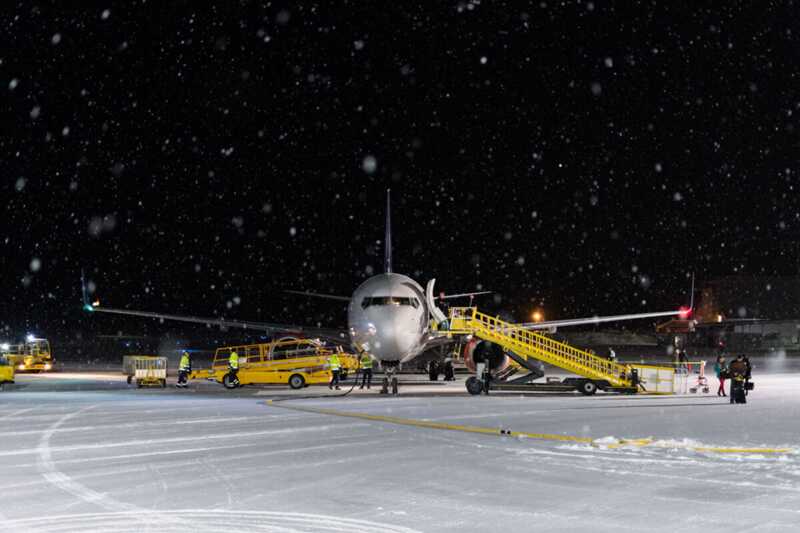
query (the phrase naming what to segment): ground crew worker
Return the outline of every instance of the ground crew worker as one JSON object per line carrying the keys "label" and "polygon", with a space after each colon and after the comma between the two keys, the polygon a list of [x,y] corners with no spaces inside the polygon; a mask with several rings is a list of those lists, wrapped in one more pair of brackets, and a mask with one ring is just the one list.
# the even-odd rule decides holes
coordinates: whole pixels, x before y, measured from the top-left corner
{"label": "ground crew worker", "polygon": [[239,385],[238,375],[239,365],[239,357],[236,351],[232,351],[229,356],[228,366],[229,370],[229,382],[237,386]]}
{"label": "ground crew worker", "polygon": [[340,379],[341,367],[341,363],[339,359],[338,354],[334,352],[329,357],[328,362],[332,375],[331,381],[329,384],[329,389],[337,388],[335,389],[340,391],[339,383]]}
{"label": "ground crew worker", "polygon": [[729,373],[731,382],[730,391],[730,403],[746,403],[745,387],[744,383],[746,378],[747,368],[743,355],[739,355],[736,360],[731,363],[729,367]]}
{"label": "ground crew worker", "polygon": [[438,366],[436,362],[432,360],[429,363],[429,367],[428,372],[430,381],[437,381],[439,372]]}
{"label": "ground crew worker", "polygon": [[454,369],[452,359],[446,357],[445,361],[444,372],[444,381],[455,381],[454,373]]}
{"label": "ground crew worker", "polygon": [[752,365],[747,355],[743,355],[743,360],[745,364],[746,368],[745,379],[744,383],[745,395],[747,395],[750,387],[750,382],[752,374]]}
{"label": "ground crew worker", "polygon": [[616,354],[613,348],[609,347],[608,351],[608,355],[607,357],[608,361],[612,362],[612,363],[616,362]]}
{"label": "ground crew worker", "polygon": [[373,361],[371,357],[365,351],[361,356],[360,360],[360,364],[362,372],[362,381],[360,389],[363,389],[366,383],[367,389],[371,389],[371,381],[372,377]]}
{"label": "ground crew worker", "polygon": [[188,376],[191,371],[191,363],[190,354],[186,351],[184,351],[180,359],[178,373],[178,380],[176,386],[183,388],[187,387]]}

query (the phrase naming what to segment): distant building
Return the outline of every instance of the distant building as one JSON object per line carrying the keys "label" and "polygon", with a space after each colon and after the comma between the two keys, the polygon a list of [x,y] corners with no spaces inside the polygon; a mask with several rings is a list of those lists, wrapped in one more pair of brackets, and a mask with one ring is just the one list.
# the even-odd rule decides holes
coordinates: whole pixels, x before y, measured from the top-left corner
{"label": "distant building", "polygon": [[695,320],[701,323],[718,322],[730,319],[792,319],[800,317],[800,277],[731,276],[730,276],[709,281],[701,289],[698,303],[694,315]]}
{"label": "distant building", "polygon": [[800,319],[773,320],[753,319],[733,319],[720,322],[710,322],[697,325],[693,340],[696,345],[732,352],[752,350],[767,351],[779,350],[794,351],[800,350]]}

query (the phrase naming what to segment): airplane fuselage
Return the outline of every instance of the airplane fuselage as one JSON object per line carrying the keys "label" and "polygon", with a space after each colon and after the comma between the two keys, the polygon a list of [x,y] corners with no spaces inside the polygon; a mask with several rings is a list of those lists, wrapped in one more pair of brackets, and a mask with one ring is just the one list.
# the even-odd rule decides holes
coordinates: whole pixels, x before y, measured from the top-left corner
{"label": "airplane fuselage", "polygon": [[348,308],[348,329],[352,345],[359,351],[365,351],[381,362],[388,364],[402,363],[411,360],[422,352],[429,326],[429,312],[422,287],[409,277],[394,273],[387,273],[371,277],[361,284],[353,293]]}

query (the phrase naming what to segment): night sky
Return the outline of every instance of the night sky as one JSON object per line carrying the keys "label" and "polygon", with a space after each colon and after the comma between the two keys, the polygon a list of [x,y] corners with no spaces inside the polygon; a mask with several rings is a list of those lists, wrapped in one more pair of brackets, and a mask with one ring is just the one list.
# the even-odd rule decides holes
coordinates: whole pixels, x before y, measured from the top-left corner
{"label": "night sky", "polygon": [[800,22],[794,2],[719,2],[714,9],[676,2],[641,3],[636,9],[607,2],[330,2],[289,4],[240,1],[202,12],[194,2],[101,2],[84,9],[56,9],[43,2],[9,2],[0,12],[0,162],[3,199],[0,324],[10,340],[31,331],[61,338],[82,331],[138,333],[148,320],[81,314],[79,271],[84,267],[104,305],[156,311],[341,327],[347,319],[340,303],[284,295],[283,288],[348,295],[371,273],[381,272],[385,188],[392,188],[395,270],[450,292],[490,289],[497,293],[478,302],[483,309],[526,319],[535,305],[543,305],[547,319],[614,313],[670,310],[686,303],[691,271],[701,280],[732,274],[797,275],[800,226],[798,198]]}

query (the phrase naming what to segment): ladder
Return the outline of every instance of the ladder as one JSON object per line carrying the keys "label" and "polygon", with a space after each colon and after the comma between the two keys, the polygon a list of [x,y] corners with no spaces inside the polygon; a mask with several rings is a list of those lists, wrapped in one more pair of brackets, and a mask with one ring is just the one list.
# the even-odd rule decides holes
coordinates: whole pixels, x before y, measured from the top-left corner
{"label": "ladder", "polygon": [[557,367],[569,372],[592,380],[605,381],[613,388],[637,389],[637,382],[632,378],[631,365],[619,364],[538,333],[480,312],[474,307],[455,307],[450,309],[449,324],[449,334],[470,334],[483,340],[495,343],[522,359],[532,358]]}

